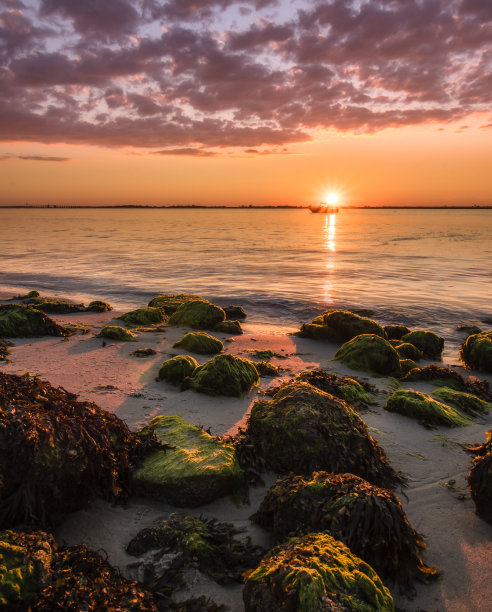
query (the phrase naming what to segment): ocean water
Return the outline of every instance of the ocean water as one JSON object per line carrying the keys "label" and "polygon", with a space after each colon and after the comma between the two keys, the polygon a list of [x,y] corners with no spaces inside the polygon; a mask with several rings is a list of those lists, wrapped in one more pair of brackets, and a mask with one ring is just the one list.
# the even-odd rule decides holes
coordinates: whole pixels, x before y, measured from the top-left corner
{"label": "ocean water", "polygon": [[304,209],[181,209],[0,209],[0,289],[7,292],[35,288],[43,293],[80,300],[105,299],[122,308],[141,306],[158,293],[194,292],[222,304],[241,303],[256,322],[297,325],[327,308],[340,307],[372,309],[380,322],[397,321],[449,333],[461,322],[479,323],[492,316],[492,210],[342,210],[337,214],[314,214]]}

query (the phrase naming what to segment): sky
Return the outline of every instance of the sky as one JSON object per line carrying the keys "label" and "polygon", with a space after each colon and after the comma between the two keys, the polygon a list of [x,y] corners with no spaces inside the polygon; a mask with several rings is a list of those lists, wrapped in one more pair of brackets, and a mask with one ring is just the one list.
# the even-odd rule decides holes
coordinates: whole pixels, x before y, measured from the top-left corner
{"label": "sky", "polygon": [[97,205],[144,204],[309,205],[321,201],[329,191],[339,194],[342,205],[492,205],[492,0],[0,0],[0,205],[21,204]]}

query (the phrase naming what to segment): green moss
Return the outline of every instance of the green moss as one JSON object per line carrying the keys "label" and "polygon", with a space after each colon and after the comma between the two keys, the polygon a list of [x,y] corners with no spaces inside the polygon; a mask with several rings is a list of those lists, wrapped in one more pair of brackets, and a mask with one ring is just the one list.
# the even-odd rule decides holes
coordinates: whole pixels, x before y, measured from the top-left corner
{"label": "green moss", "polygon": [[136,341],[137,338],[135,334],[131,332],[120,326],[105,326],[100,330],[99,336],[107,338],[118,341]]}
{"label": "green moss", "polygon": [[300,329],[297,335],[301,337],[308,338],[316,340],[325,340],[329,341],[336,342],[336,338],[334,333],[332,329],[320,324],[312,322],[313,323],[306,323],[302,324]]}
{"label": "green moss", "polygon": [[492,331],[486,331],[469,336],[460,348],[459,355],[460,360],[469,368],[481,371],[488,373],[492,373]]}
{"label": "green moss", "polygon": [[224,348],[222,342],[216,338],[204,332],[189,332],[173,345],[173,347],[178,348],[196,353],[205,355],[214,354],[222,352]]}
{"label": "green moss", "polygon": [[410,329],[404,325],[394,324],[390,324],[383,327],[383,328],[387,338],[391,340],[399,340],[406,334],[410,333]]}
{"label": "green moss", "polygon": [[124,321],[127,326],[136,326],[156,324],[161,323],[165,321],[165,316],[162,310],[156,307],[142,307],[126,313],[116,318]]}
{"label": "green moss", "polygon": [[417,368],[417,365],[413,360],[409,359],[401,359],[399,363],[400,363],[400,371],[402,376],[404,376],[409,372],[414,369]]}
{"label": "green moss", "polygon": [[388,341],[378,335],[370,334],[364,334],[354,338],[342,345],[335,355],[334,360],[340,361],[353,369],[366,371],[370,373],[385,375],[399,374],[399,358],[398,354]]}
{"label": "green moss", "polygon": [[193,329],[208,329],[213,330],[218,323],[225,320],[225,312],[219,307],[206,300],[200,299],[185,302],[170,316],[169,325],[178,326],[189,327]]}
{"label": "green moss", "polygon": [[189,385],[193,390],[210,395],[221,395],[239,397],[243,394],[259,384],[259,375],[254,365],[251,361],[243,359],[227,354],[223,354],[215,357],[196,369],[189,381]]}
{"label": "green moss", "polygon": [[198,506],[233,492],[243,485],[244,474],[237,461],[234,446],[215,439],[208,433],[177,416],[161,416],[154,419],[140,432],[144,434],[154,432],[158,440],[171,447],[164,450],[154,450],[142,460],[134,472],[134,483],[138,492],[145,496],[161,498],[179,506]]}
{"label": "green moss", "polygon": [[87,311],[100,312],[104,312],[111,311],[112,309],[111,305],[109,303],[99,300],[95,300],[90,302],[86,309]]}
{"label": "green moss", "polygon": [[6,305],[0,307],[0,337],[35,337],[48,335],[57,336],[66,336],[71,335],[69,331],[56,323],[45,314],[37,310],[21,305]]}
{"label": "green moss", "polygon": [[303,371],[296,375],[296,380],[308,383],[325,392],[345,400],[353,406],[357,408],[362,408],[375,403],[373,393],[377,392],[376,388],[368,383],[358,381],[356,378],[339,376],[321,369]]}
{"label": "green moss", "polygon": [[456,326],[456,331],[460,331],[465,332],[468,336],[478,334],[482,332],[481,328],[475,325],[461,325],[457,327]]}
{"label": "green moss", "polygon": [[[332,310],[314,318],[311,324],[303,324],[298,335],[315,339],[324,339],[336,342],[345,342],[361,334],[373,334],[379,336],[384,337],[384,330],[380,325],[371,319],[360,316],[352,312],[344,310]],[[324,331],[317,328],[326,328]]]}
{"label": "green moss", "polygon": [[145,358],[156,354],[156,350],[155,350],[151,348],[139,348],[141,349],[137,349],[131,353],[131,355],[140,358]]}
{"label": "green moss", "polygon": [[440,358],[444,345],[444,339],[433,332],[420,330],[416,330],[405,335],[401,338],[402,342],[413,344],[418,349],[425,355],[431,358]]}
{"label": "green moss", "polygon": [[220,332],[232,335],[241,335],[243,332],[239,321],[233,320],[226,320],[218,323],[214,326],[214,331]]}
{"label": "green moss", "polygon": [[14,300],[22,300],[29,299],[37,298],[41,297],[39,292],[35,290],[31,290],[31,291],[24,295],[19,295],[12,298]]}
{"label": "green moss", "polygon": [[259,359],[266,361],[268,361],[272,359],[275,355],[275,354],[272,350],[268,349],[265,350],[253,350],[252,349],[251,354]]}
{"label": "green moss", "polygon": [[367,564],[351,553],[346,546],[329,535],[318,533],[290,540],[283,545],[276,547],[265,556],[259,566],[247,577],[243,591],[243,596],[246,612],[254,612],[267,609],[272,612],[283,610],[296,610],[300,612],[316,612],[322,610],[341,610],[363,612],[394,612],[393,600],[390,593],[374,570]]}
{"label": "green moss", "polygon": [[417,420],[422,424],[426,426],[437,426],[442,425],[451,427],[464,426],[469,425],[471,422],[458,411],[451,407],[435,400],[430,395],[423,393],[410,390],[396,390],[388,399],[385,409],[391,412],[395,412]]}
{"label": "green moss", "polygon": [[455,390],[448,387],[441,387],[431,393],[433,395],[447,402],[451,402],[460,408],[465,413],[473,416],[486,413],[492,408],[492,404],[481,399],[472,394]]}
{"label": "green moss", "polygon": [[230,305],[223,308],[226,315],[226,320],[243,320],[247,317],[246,313],[242,307],[237,305]]}
{"label": "green moss", "polygon": [[414,361],[418,361],[422,357],[422,353],[417,347],[410,343],[405,342],[399,344],[395,346],[396,351],[397,351],[401,358],[406,359],[410,359]]}
{"label": "green moss", "polygon": [[265,376],[276,376],[281,373],[281,368],[272,364],[267,361],[261,361],[259,362],[255,362],[255,366],[260,376],[264,377]]}
{"label": "green moss", "polygon": [[194,371],[198,366],[198,362],[193,357],[186,355],[179,355],[165,361],[162,365],[158,373],[158,380],[165,380],[177,386],[181,385],[186,378],[192,375]]}
{"label": "green moss", "polygon": [[192,294],[161,294],[152,299],[148,304],[149,307],[157,307],[164,311],[167,316],[171,315],[183,304],[189,301],[202,300],[200,296]]}

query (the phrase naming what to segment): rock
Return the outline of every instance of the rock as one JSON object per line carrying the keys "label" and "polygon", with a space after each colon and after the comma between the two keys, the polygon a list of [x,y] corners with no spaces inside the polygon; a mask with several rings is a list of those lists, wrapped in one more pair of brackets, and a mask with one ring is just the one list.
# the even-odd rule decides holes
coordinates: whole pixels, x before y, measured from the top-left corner
{"label": "rock", "polygon": [[321,324],[315,323],[306,323],[302,324],[299,332],[296,334],[301,337],[308,338],[316,340],[324,340],[334,342],[336,342],[332,329],[325,326]]}
{"label": "rock", "polygon": [[181,305],[189,301],[202,300],[200,296],[192,294],[161,294],[152,299],[148,304],[149,307],[157,307],[164,311],[164,313],[168,316],[172,315]]}
{"label": "rock", "polygon": [[457,372],[451,369],[432,364],[428,366],[417,368],[406,374],[403,379],[404,382],[413,382],[422,381],[429,382],[437,386],[444,386],[474,394],[487,400],[492,400],[492,395],[490,392],[488,382],[472,377],[466,379]]}
{"label": "rock", "polygon": [[139,348],[141,349],[137,349],[131,353],[131,355],[139,358],[143,358],[157,354],[155,350],[151,348]]}
{"label": "rock", "polygon": [[435,400],[429,395],[425,393],[401,389],[394,392],[388,399],[384,408],[391,412],[395,412],[419,421],[423,425],[428,427],[441,426],[439,425],[453,427],[470,425],[470,420],[464,416],[458,411],[451,407]]}
{"label": "rock", "polygon": [[472,394],[455,390],[447,387],[441,387],[431,393],[433,395],[447,402],[454,404],[464,412],[469,415],[474,416],[487,413],[492,408],[492,404],[483,400]]}
{"label": "rock", "polygon": [[0,361],[7,361],[7,357],[10,353],[9,347],[10,343],[8,344],[4,341],[0,340]]}
{"label": "rock", "polygon": [[225,320],[225,312],[219,307],[206,300],[201,299],[184,302],[172,315],[169,320],[169,325],[176,326],[189,327],[193,329],[206,329],[213,330],[218,323]]}
{"label": "rock", "polygon": [[31,533],[19,533],[9,530],[0,532],[0,609],[13,611],[18,610],[30,610],[31,603],[38,598],[39,594],[51,581],[50,567],[56,546],[52,536],[40,531]]}
{"label": "rock", "polygon": [[387,339],[392,340],[400,340],[404,335],[409,334],[411,330],[407,327],[403,325],[395,324],[390,324],[383,327]]}
{"label": "rock", "polygon": [[417,368],[417,365],[413,360],[409,359],[400,359],[400,370],[401,376],[403,376],[414,369]]}
{"label": "rock", "polygon": [[256,513],[251,517],[252,521],[273,532],[276,543],[289,537],[324,531],[342,541],[355,554],[368,563],[383,577],[398,581],[402,585],[410,585],[415,578],[425,581],[436,574],[435,570],[424,565],[420,555],[425,546],[422,537],[410,525],[400,502],[393,492],[372,485],[363,479],[352,474],[336,474],[318,471],[309,477],[291,475],[277,480],[267,493]]}
{"label": "rock", "polygon": [[256,357],[261,360],[269,361],[271,359],[275,356],[275,354],[272,350],[268,349],[264,349],[266,350],[252,350],[251,352],[252,356]]}
{"label": "rock", "polygon": [[226,315],[226,320],[244,320],[247,316],[245,310],[240,306],[234,305],[230,305],[223,308]]}
{"label": "rock", "polygon": [[345,400],[354,407],[358,409],[366,407],[375,403],[373,395],[378,390],[373,385],[350,377],[345,377],[319,369],[315,370],[303,371],[296,376],[296,380],[308,383],[317,388],[325,392]]}
{"label": "rock", "polygon": [[236,320],[226,320],[218,323],[214,326],[214,331],[228,334],[233,335],[242,335],[243,333],[240,323]]}
{"label": "rock", "polygon": [[469,368],[492,374],[492,331],[485,331],[478,334],[470,335],[460,347],[459,356],[460,360]]}
{"label": "rock", "polygon": [[240,397],[251,389],[259,384],[259,376],[255,366],[250,360],[243,359],[227,354],[221,354],[208,361],[204,364],[195,369],[191,377],[184,384],[195,391],[211,395],[223,395],[227,396]]}
{"label": "rock", "polygon": [[193,357],[186,355],[179,355],[165,361],[162,365],[158,373],[158,380],[165,380],[177,386],[180,386],[186,378],[192,375],[194,371],[198,366],[198,362]]}
{"label": "rock", "polygon": [[98,336],[118,341],[136,341],[137,336],[133,333],[120,326],[104,326],[101,330]]}
{"label": "rock", "polygon": [[476,448],[470,450],[478,455],[473,461],[471,469],[468,475],[468,483],[471,494],[476,507],[476,514],[492,525],[492,430],[486,432],[487,439],[484,444]]}
{"label": "rock", "polygon": [[462,325],[457,327],[456,326],[456,331],[462,331],[464,332],[468,335],[466,336],[478,334],[482,332],[481,328],[475,325]]}
{"label": "rock", "polygon": [[262,361],[254,363],[255,367],[261,377],[270,376],[276,376],[280,374],[281,368],[272,364],[267,361]]}
{"label": "rock", "polygon": [[0,507],[0,529],[20,524],[50,527],[59,523],[65,513],[80,509],[96,496],[110,501],[123,500],[129,495],[130,473],[135,462],[148,449],[158,445],[149,438],[134,435],[121,420],[92,403],[78,401],[76,396],[62,389],[55,389],[49,383],[34,377],[22,377],[0,373]]}
{"label": "rock", "polygon": [[282,612],[288,610],[303,612],[312,612],[377,610],[383,612],[394,612],[394,604],[390,593],[374,570],[367,564],[354,555],[345,545],[327,534],[318,533],[291,540],[271,550],[263,559],[259,566],[247,576],[243,590],[243,597],[246,612]]}
{"label": "rock", "polygon": [[434,359],[440,358],[444,345],[444,339],[436,334],[432,332],[420,330],[415,330],[401,337],[402,342],[412,344],[424,354],[424,355]]}
{"label": "rock", "polygon": [[265,468],[280,474],[287,474],[292,471],[298,474],[309,474],[316,470],[325,470],[331,472],[350,472],[361,476],[379,486],[391,487],[401,479],[390,466],[384,452],[368,433],[366,425],[348,403],[303,382],[294,382],[283,387],[269,400],[258,401],[253,406],[244,435],[244,444],[253,446],[255,456],[261,457]]}
{"label": "rock", "polygon": [[173,345],[174,348],[180,348],[194,353],[206,355],[219,353],[223,351],[224,347],[221,341],[214,337],[204,332],[189,332]]}
{"label": "rock", "polygon": [[26,303],[32,305],[35,309],[46,313],[55,314],[65,314],[75,312],[82,312],[86,310],[84,304],[75,304],[63,299],[48,300],[44,298],[41,297],[29,299]]}
{"label": "rock", "polygon": [[36,298],[40,297],[40,293],[36,290],[31,290],[31,291],[24,295],[20,295],[16,296],[10,299],[15,300],[22,300]]}
{"label": "rock", "polygon": [[201,429],[187,422],[178,415],[156,417],[139,432],[145,435],[155,434],[160,443],[170,446],[165,449],[157,449],[148,454],[138,465],[133,474],[133,481],[137,491],[141,495],[165,500],[177,506],[196,507],[232,493],[244,485],[244,474],[237,461],[234,446],[216,439]]}
{"label": "rock", "polygon": [[126,313],[116,318],[122,320],[126,323],[127,326],[136,326],[156,324],[164,322],[166,317],[161,309],[156,307],[142,307]]}
{"label": "rock", "polygon": [[417,347],[412,344],[407,342],[403,342],[394,347],[402,359],[409,359],[414,361],[418,361],[422,357],[422,353]]}
{"label": "rock", "polygon": [[388,341],[381,337],[373,334],[364,334],[356,337],[342,345],[335,355],[334,359],[342,362],[352,369],[359,370],[382,375],[399,375],[400,371],[399,358],[398,354]]}
{"label": "rock", "polygon": [[62,326],[58,325],[43,312],[21,305],[2,305],[0,308],[0,337],[38,337],[47,335],[56,336],[69,336],[70,332]]}
{"label": "rock", "polygon": [[[352,312],[344,310],[333,310],[325,313],[315,318],[311,324],[304,324],[301,328],[297,335],[318,339],[324,339],[336,342],[345,342],[353,338],[362,334],[373,334],[384,338],[384,330],[380,325],[371,319],[357,315]],[[325,331],[316,328],[319,327],[328,329]]]}
{"label": "rock", "polygon": [[111,305],[109,303],[99,300],[95,300],[90,302],[86,309],[86,311],[98,312],[104,312],[111,311],[112,309]]}

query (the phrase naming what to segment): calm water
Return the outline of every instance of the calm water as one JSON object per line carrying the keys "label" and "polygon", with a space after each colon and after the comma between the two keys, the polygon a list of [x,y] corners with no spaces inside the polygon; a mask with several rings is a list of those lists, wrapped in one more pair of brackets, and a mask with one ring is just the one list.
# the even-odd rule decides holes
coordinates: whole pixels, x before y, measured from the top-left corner
{"label": "calm water", "polygon": [[436,329],[451,329],[460,321],[479,321],[491,316],[492,210],[475,210],[349,210],[331,215],[313,214],[306,210],[175,210],[94,210],[56,209],[20,210],[0,209],[1,246],[0,288],[6,291],[35,288],[43,292],[82,300],[105,298],[122,308],[145,304],[151,296],[164,292],[194,292],[223,304],[240,302],[256,321],[296,324],[327,307],[342,306],[374,309],[378,319],[424,324]]}

